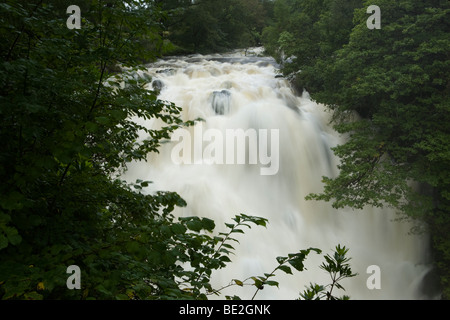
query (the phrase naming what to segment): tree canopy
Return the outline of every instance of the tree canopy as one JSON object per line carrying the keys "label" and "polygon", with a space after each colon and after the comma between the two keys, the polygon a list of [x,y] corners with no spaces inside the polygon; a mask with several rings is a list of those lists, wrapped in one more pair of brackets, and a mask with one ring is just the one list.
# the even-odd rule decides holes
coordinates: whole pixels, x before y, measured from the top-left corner
{"label": "tree canopy", "polygon": [[[208,285],[207,274],[185,271],[180,265],[187,261],[198,261],[211,253],[205,250],[206,239],[199,236],[199,230],[212,230],[215,224],[207,219],[176,221],[171,213],[175,206],[184,206],[185,202],[176,193],[162,191],[148,196],[139,191],[150,183],[139,180],[132,184],[126,183],[119,178],[129,161],[146,159],[148,152],[156,152],[162,139],[168,139],[171,131],[183,124],[178,116],[179,108],[172,104],[158,100],[156,93],[147,89],[151,79],[136,76],[136,69],[143,60],[150,61],[165,52],[158,22],[165,14],[150,1],[145,5],[136,6],[136,1],[93,1],[81,7],[83,28],[70,30],[66,26],[66,1],[8,2],[0,4],[1,17],[0,112],[0,180],[0,298],[5,299],[108,299],[199,298],[200,289]],[[82,290],[68,290],[66,286],[66,267],[77,264],[83,272]],[[160,129],[148,129],[132,121],[132,117],[160,119],[165,125]],[[184,291],[183,282],[192,286],[193,291]],[[138,139],[139,132],[145,132],[147,138],[142,141]]]}
{"label": "tree canopy", "polygon": [[[437,0],[421,1],[407,0],[403,1],[277,0],[275,4],[275,23],[264,30],[263,37],[267,50],[279,59],[291,57],[291,63],[285,63],[285,74],[294,74],[294,83],[301,90],[306,89],[317,102],[324,103],[333,112],[335,129],[347,137],[346,142],[333,150],[340,159],[340,172],[337,178],[323,177],[324,193],[309,195],[310,199],[331,201],[335,207],[392,206],[409,217],[418,218],[427,223],[433,240],[433,247],[444,290],[444,297],[449,297],[450,271],[450,239],[448,235],[450,228],[450,102],[449,98],[450,52],[449,2]],[[367,24],[368,17],[367,8],[371,5],[378,5],[381,11],[381,29],[368,29]]]}
{"label": "tree canopy", "polygon": [[260,44],[260,35],[271,12],[271,1],[265,0],[200,0],[198,1],[158,1],[160,7],[168,13],[161,21],[166,37],[177,47],[180,52],[194,53],[217,52],[237,48],[244,48]]}

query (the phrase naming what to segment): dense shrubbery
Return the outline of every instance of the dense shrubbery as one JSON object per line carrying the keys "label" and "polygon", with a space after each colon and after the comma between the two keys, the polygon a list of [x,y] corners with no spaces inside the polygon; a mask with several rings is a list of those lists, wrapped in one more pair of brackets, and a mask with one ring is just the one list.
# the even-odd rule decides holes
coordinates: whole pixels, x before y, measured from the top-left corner
{"label": "dense shrubbery", "polygon": [[[1,178],[0,219],[0,295],[4,298],[94,298],[166,296],[181,294],[174,280],[179,268],[175,263],[179,258],[176,249],[180,245],[179,232],[184,226],[170,215],[172,208],[186,204],[178,195],[167,192],[145,195],[134,191],[149,183],[140,181],[128,186],[117,176],[130,160],[145,159],[147,152],[156,152],[161,139],[169,137],[169,133],[181,123],[176,106],[158,100],[154,93],[145,89],[146,81],[113,73],[117,65],[136,67],[142,59],[153,59],[158,53],[158,42],[162,43],[155,30],[160,12],[151,7],[143,8],[125,7],[125,1],[91,2],[89,7],[82,7],[82,29],[69,30],[66,26],[66,2],[35,1],[25,4],[19,1],[8,1],[1,5],[2,62],[0,71],[1,87],[1,134],[0,174]],[[83,291],[70,291],[65,287],[66,267],[74,263],[83,270]],[[160,130],[148,130],[129,120],[130,116],[157,117],[167,124]],[[138,130],[144,130],[149,137],[145,141],[137,142]],[[153,50],[144,50],[150,37],[154,46]]]}
{"label": "dense shrubbery", "polygon": [[[148,195],[141,192],[150,182],[140,180],[128,185],[119,178],[129,161],[146,159],[148,153],[157,152],[161,141],[168,138],[175,128],[186,124],[179,119],[179,108],[172,104],[158,100],[156,93],[146,89],[151,79],[135,76],[140,62],[154,59],[165,52],[167,43],[162,37],[160,22],[167,14],[149,2],[136,8],[136,1],[92,1],[82,8],[82,28],[70,30],[66,27],[66,1],[37,1],[26,3],[12,0],[0,4],[1,27],[0,104],[0,238],[0,299],[206,299],[208,294],[217,294],[221,291],[210,286],[211,271],[225,267],[233,250],[234,235],[252,224],[265,226],[267,220],[240,214],[226,226],[230,231],[214,234],[215,222],[207,218],[191,217],[176,219],[172,214],[174,207],[187,205],[176,193],[160,192]],[[303,271],[303,261],[311,249],[277,258],[279,265],[275,270],[291,273],[290,266]],[[67,266],[77,265],[81,271],[81,289],[69,290],[66,285]],[[131,120],[132,116],[160,119],[165,125],[159,130],[146,128]],[[271,279],[272,274],[250,278],[257,291],[265,285],[279,285]],[[148,136],[145,140],[138,139],[143,132]],[[130,70],[122,73],[119,65]],[[236,286],[245,284],[235,279]],[[334,256],[342,258],[342,252]]]}

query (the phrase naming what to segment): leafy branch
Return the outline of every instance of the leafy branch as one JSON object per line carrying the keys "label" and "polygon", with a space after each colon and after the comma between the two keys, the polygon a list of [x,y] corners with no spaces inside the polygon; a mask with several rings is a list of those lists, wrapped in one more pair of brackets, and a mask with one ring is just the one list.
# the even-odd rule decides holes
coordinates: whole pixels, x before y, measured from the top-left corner
{"label": "leafy branch", "polygon": [[[214,290],[210,283],[210,277],[213,270],[224,268],[228,262],[232,262],[229,257],[233,252],[234,248],[230,242],[239,242],[233,235],[237,233],[244,233],[243,227],[251,228],[251,224],[265,227],[267,223],[267,219],[259,217],[251,216],[240,214],[231,219],[236,223],[225,223],[226,227],[230,229],[228,232],[221,232],[216,236],[212,237],[206,234],[198,234],[202,230],[212,232],[215,227],[214,221],[207,218],[191,217],[185,217],[179,218],[180,222],[188,229],[196,233],[190,234],[194,239],[190,247],[186,246],[187,253],[190,258],[188,260],[194,269],[194,272],[185,272],[184,284],[188,285],[188,290],[197,298],[205,299],[207,296],[200,291],[205,288],[208,295],[217,294],[223,289]],[[201,254],[195,251],[196,248],[201,246]]]}
{"label": "leafy branch", "polygon": [[288,274],[292,274],[292,271],[290,265],[300,272],[306,269],[303,262],[311,251],[313,251],[319,254],[321,253],[321,250],[316,248],[311,248],[304,250],[300,250],[300,253],[290,254],[286,257],[278,257],[276,258],[279,264],[271,273],[264,273],[264,277],[260,276],[256,277],[251,277],[252,280],[254,280],[254,284],[257,288],[257,289],[252,297],[253,301],[259,291],[263,289],[264,285],[275,286],[279,287],[279,283],[277,281],[269,280],[269,278],[274,277],[276,271],[281,270]]}
{"label": "leafy branch", "polygon": [[[311,251],[313,251],[320,255],[321,250],[316,248],[307,248],[309,249],[301,250],[297,253],[291,253],[286,257],[281,256],[276,258],[278,265],[274,268],[272,272],[268,273],[264,273],[264,276],[252,276],[242,281],[237,279],[233,279],[231,283],[215,291],[214,293],[217,294],[221,291],[229,287],[237,285],[241,287],[246,286],[255,286],[256,290],[251,299],[254,300],[259,291],[263,289],[265,285],[279,287],[279,282],[270,279],[274,277],[276,272],[280,270],[288,274],[293,274],[291,267],[300,272],[306,270],[304,265],[304,261]],[[227,299],[231,299],[233,300],[240,299],[240,297],[236,296],[226,296]],[[253,281],[253,283],[249,283],[249,281]]]}
{"label": "leafy branch", "polygon": [[[319,267],[330,274],[331,283],[327,285],[310,284],[300,296],[304,300],[336,300],[340,299],[345,300],[349,299],[348,295],[340,298],[332,295],[334,288],[345,290],[340,282],[344,279],[356,276],[352,271],[348,262],[352,259],[347,257],[348,249],[337,244],[334,254],[324,256],[325,262]],[[292,253],[285,257],[276,257],[278,264],[271,273],[266,273],[262,276],[252,276],[242,281],[234,278],[231,283],[213,292],[217,294],[221,291],[232,286],[255,286],[256,290],[251,299],[254,300],[259,291],[263,289],[265,285],[279,287],[279,282],[273,280],[275,273],[279,270],[292,275],[292,267],[296,270],[301,272],[305,270],[304,262],[307,256],[313,251],[320,255],[322,250],[315,248],[309,248],[296,253]],[[240,296],[225,296],[230,300],[240,300]]]}
{"label": "leafy branch", "polygon": [[[353,277],[358,274],[353,273],[348,262],[352,259],[345,256],[347,255],[349,249],[344,246],[337,245],[334,253],[332,256],[328,254],[324,257],[326,261],[319,267],[329,273],[331,279],[331,283],[325,286],[316,284],[312,284],[299,296],[305,300],[320,300],[324,299],[329,300],[336,300],[340,299],[348,301],[349,297],[344,295],[340,298],[332,295],[333,289],[336,288],[345,290],[343,286],[339,283],[344,279]],[[329,287],[328,291],[325,290]]]}

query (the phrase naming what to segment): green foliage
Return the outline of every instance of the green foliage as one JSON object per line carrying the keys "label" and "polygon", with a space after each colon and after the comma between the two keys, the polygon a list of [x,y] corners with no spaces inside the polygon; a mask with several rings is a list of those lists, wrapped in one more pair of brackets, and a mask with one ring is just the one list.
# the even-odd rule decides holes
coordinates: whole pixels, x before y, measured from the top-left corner
{"label": "green foliage", "polygon": [[[229,228],[229,232],[221,232],[216,236],[205,234],[188,234],[194,239],[187,239],[186,246],[190,259],[188,259],[193,270],[189,271],[185,270],[182,276],[182,282],[179,284],[196,299],[207,299],[207,295],[218,295],[219,291],[213,288],[210,283],[211,272],[225,267],[227,263],[231,262],[230,256],[233,252],[234,248],[232,244],[240,242],[233,235],[239,233],[244,233],[243,228],[251,228],[251,224],[266,227],[267,219],[241,214],[232,219],[236,223],[225,223],[226,227]],[[184,218],[179,218],[179,220],[185,223],[188,229],[197,232],[204,230],[212,232],[215,226],[213,221],[207,218],[189,217]]]}
{"label": "green foliage", "polygon": [[[450,112],[449,77],[450,71],[449,2],[440,0],[426,1],[364,1],[312,0],[308,1],[276,0],[275,5],[275,24],[265,31],[264,41],[271,54],[280,57],[279,42],[285,31],[293,35],[294,41],[282,41],[286,53],[296,57],[292,63],[286,65],[283,71],[287,74],[295,72],[295,85],[301,90],[306,89],[317,102],[325,104],[333,111],[335,129],[346,137],[345,143],[332,149],[340,159],[338,177],[323,177],[324,189],[322,193],[309,195],[308,199],[331,201],[336,208],[346,207],[361,208],[367,205],[380,207],[389,206],[398,209],[404,217],[418,219],[426,223],[433,239],[433,247],[437,265],[440,271],[444,290],[444,297],[448,297],[449,271],[450,185],[449,118]],[[369,5],[378,5],[381,10],[381,30],[369,30],[365,23],[369,17],[366,10]]]}
{"label": "green foliage", "polygon": [[300,294],[300,297],[305,300],[320,300],[324,299],[329,300],[347,300],[350,298],[345,295],[339,298],[331,294],[334,288],[345,290],[340,282],[345,279],[353,277],[357,275],[352,272],[349,262],[352,258],[345,257],[349,249],[337,245],[332,256],[328,254],[324,256],[325,262],[319,267],[330,275],[331,283],[325,286],[316,284],[312,284]]}
{"label": "green foliage", "polygon": [[237,48],[241,48],[258,45],[260,44],[260,37],[262,30],[266,23],[267,11],[270,10],[270,1],[266,0],[202,0],[193,2],[189,1],[182,2],[178,1],[162,1],[160,4],[161,8],[168,11],[168,15],[162,20],[164,26],[166,30],[166,38],[175,44],[180,52],[198,53],[217,52]]}
{"label": "green foliage", "polygon": [[[290,73],[299,70],[305,72],[305,66],[310,66],[320,57],[326,57],[334,50],[338,48],[348,40],[348,36],[351,30],[353,9],[361,5],[361,0],[309,0],[305,1],[287,0],[278,0],[274,2],[274,21],[271,26],[264,29],[263,34],[263,43],[267,52],[273,56],[280,62],[289,57],[295,57],[294,61],[284,66],[284,73]],[[289,32],[289,41],[286,43],[286,32]]]}
{"label": "green foliage", "polygon": [[[342,280],[356,276],[352,271],[349,263],[350,259],[346,256],[349,249],[337,245],[332,256],[328,254],[324,256],[325,262],[319,267],[330,275],[331,283],[325,286],[316,284],[311,284],[299,296],[305,300],[320,300],[324,299],[329,300],[349,300],[348,296],[337,297],[332,295],[334,288],[345,290],[341,283]],[[251,299],[254,300],[260,290],[264,290],[264,286],[274,286],[279,287],[279,282],[274,280],[275,274],[279,270],[287,274],[293,275],[292,268],[300,272],[306,270],[304,263],[309,254],[313,252],[321,254],[322,250],[315,248],[308,248],[295,253],[291,253],[286,256],[281,256],[276,258],[278,264],[272,272],[259,276],[251,276],[243,280],[235,279],[228,285],[213,292],[218,295],[222,290],[232,286],[252,286],[256,289]],[[235,295],[225,297],[229,300],[241,300],[240,296]]]}
{"label": "green foliage", "polygon": [[[175,277],[184,270],[177,264],[191,257],[183,252],[188,239],[183,239],[183,232],[188,227],[182,222],[176,222],[170,212],[177,206],[184,206],[185,202],[176,193],[162,192],[146,195],[140,191],[150,182],[137,180],[133,185],[121,181],[119,175],[131,160],[145,160],[148,152],[157,152],[161,140],[168,139],[171,131],[184,124],[178,117],[180,109],[172,104],[158,100],[155,92],[147,90],[151,78],[137,76],[139,63],[156,58],[163,50],[157,21],[163,14],[149,2],[140,6],[134,1],[91,2],[82,6],[82,29],[70,31],[66,26],[67,3],[62,1],[38,1],[26,3],[11,0],[0,5],[1,16],[0,113],[0,137],[2,141],[0,158],[0,297],[5,299],[120,299],[177,298],[187,296],[179,287]],[[82,269],[82,291],[66,289],[66,268],[74,263]],[[164,125],[159,129],[150,129],[132,121],[132,117],[161,120]],[[121,67],[128,67],[128,71],[117,73]],[[138,139],[143,132],[147,137],[142,140]]]}
{"label": "green foliage", "polygon": [[301,272],[301,271],[305,270],[304,261],[311,251],[313,251],[319,254],[321,253],[321,250],[316,248],[310,248],[305,250],[301,250],[297,253],[292,253],[285,257],[280,256],[276,258],[278,265],[271,273],[264,273],[264,276],[252,277],[251,278],[254,282],[253,284],[257,289],[253,295],[252,300],[253,300],[259,291],[263,289],[264,285],[273,286],[277,286],[278,288],[279,283],[273,280],[269,280],[270,278],[275,276],[276,271],[280,270],[288,274],[292,274],[291,266],[296,270]]}

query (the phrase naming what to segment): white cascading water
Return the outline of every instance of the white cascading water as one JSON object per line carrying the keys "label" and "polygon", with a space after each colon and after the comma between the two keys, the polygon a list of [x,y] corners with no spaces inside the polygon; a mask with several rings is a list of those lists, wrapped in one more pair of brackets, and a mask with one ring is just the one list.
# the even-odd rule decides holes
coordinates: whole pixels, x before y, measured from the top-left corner
{"label": "white cascading water", "polygon": [[[329,274],[319,268],[324,254],[331,253],[337,244],[345,245],[349,250],[351,268],[359,275],[341,282],[347,291],[332,292],[337,295],[347,294],[352,299],[416,299],[429,298],[422,293],[423,279],[429,271],[427,236],[410,235],[411,224],[397,221],[394,213],[385,209],[368,208],[361,211],[333,209],[329,203],[305,200],[305,195],[322,191],[321,177],[336,175],[338,161],[329,148],[343,141],[329,124],[330,115],[324,107],[311,101],[306,92],[300,97],[294,94],[286,79],[276,77],[278,68],[272,58],[265,57],[249,57],[237,51],[226,55],[199,55],[161,60],[151,65],[147,71],[154,78],[153,85],[162,87],[159,99],[170,101],[181,107],[183,120],[204,119],[203,128],[215,128],[223,131],[228,128],[279,129],[279,171],[273,175],[261,175],[258,164],[175,164],[171,155],[176,142],[164,144],[158,154],[149,155],[149,162],[131,163],[125,177],[129,181],[140,179],[154,181],[148,192],[156,190],[174,191],[181,195],[188,204],[186,208],[177,208],[174,214],[178,216],[198,216],[212,218],[216,223],[216,231],[226,231],[224,224],[240,213],[263,217],[269,220],[267,228],[255,226],[236,236],[240,241],[230,263],[226,268],[213,273],[213,286],[220,289],[235,279],[243,280],[249,277],[271,272],[277,265],[276,257],[311,247],[322,248],[322,255],[311,253],[306,262],[307,271],[301,273],[294,271],[294,275],[285,275],[281,270],[274,279],[280,283],[279,288],[267,286],[257,294],[256,299],[296,299],[309,283],[329,284]],[[381,273],[381,289],[370,290],[366,283],[369,276],[367,268],[373,265],[379,266]],[[234,287],[224,289],[222,296],[237,295],[244,299],[250,299],[255,291],[254,287]],[[154,120],[145,125],[158,125]]]}

